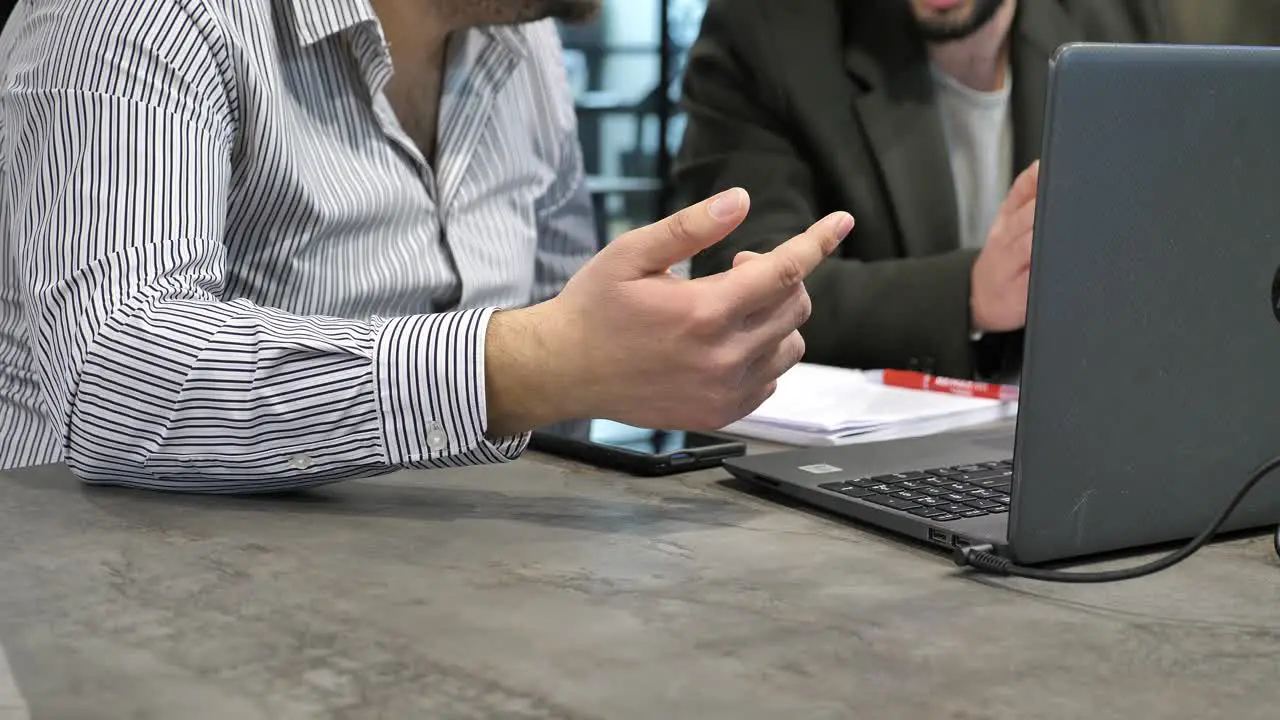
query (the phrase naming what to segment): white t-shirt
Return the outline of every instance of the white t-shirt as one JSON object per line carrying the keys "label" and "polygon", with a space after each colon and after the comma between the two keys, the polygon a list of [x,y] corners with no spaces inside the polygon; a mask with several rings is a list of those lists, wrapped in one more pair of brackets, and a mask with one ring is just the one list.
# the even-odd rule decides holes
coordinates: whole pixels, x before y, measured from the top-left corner
{"label": "white t-shirt", "polygon": [[1011,75],[1007,70],[1002,89],[992,92],[975,91],[934,67],[933,72],[936,95],[949,154],[957,205],[961,247],[976,249],[984,246],[992,224],[1012,182],[1013,127],[1010,106]]}

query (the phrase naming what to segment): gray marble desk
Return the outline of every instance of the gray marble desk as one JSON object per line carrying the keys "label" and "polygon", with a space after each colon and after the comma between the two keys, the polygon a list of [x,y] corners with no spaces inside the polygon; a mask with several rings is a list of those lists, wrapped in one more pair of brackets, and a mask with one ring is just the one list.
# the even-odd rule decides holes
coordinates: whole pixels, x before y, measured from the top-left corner
{"label": "gray marble desk", "polygon": [[0,474],[0,639],[11,673],[0,662],[0,719],[205,718],[725,718],[1019,718],[1275,718],[1280,716],[1280,569],[1263,537],[1218,544],[1168,573],[1117,586],[1069,587],[961,578],[945,558],[735,487],[720,470],[671,479],[627,479],[534,456],[507,467],[399,475],[286,497],[243,499],[194,498],[83,488],[59,468]]}

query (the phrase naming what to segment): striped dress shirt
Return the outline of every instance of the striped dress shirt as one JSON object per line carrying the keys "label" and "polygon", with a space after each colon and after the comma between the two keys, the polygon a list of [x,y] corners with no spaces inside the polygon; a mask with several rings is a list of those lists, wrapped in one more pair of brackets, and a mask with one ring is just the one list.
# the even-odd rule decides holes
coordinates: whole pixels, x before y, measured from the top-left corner
{"label": "striped dress shirt", "polygon": [[391,471],[507,461],[523,451],[528,437],[487,438],[484,360],[487,323],[494,309],[522,306],[553,296],[596,247],[574,116],[556,29],[552,23],[474,29],[450,41],[440,111],[437,160],[429,164],[401,127],[382,90],[393,72],[385,36],[367,0],[20,0],[0,40],[0,214],[0,469],[63,461],[85,482],[201,492],[279,491]]}

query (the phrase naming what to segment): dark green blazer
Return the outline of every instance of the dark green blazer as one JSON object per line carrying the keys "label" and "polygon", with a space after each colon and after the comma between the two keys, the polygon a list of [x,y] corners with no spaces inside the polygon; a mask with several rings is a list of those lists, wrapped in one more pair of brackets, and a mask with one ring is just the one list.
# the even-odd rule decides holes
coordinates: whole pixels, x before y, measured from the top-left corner
{"label": "dark green blazer", "polygon": [[[924,46],[910,33],[908,0],[711,0],[686,70],[683,96],[689,124],[674,171],[680,199],[691,202],[732,186],[742,186],[752,194],[750,218],[731,238],[694,258],[693,273],[703,275],[725,270],[739,250],[769,251],[831,211],[848,210],[858,223],[839,251],[812,275],[807,285],[815,306],[811,321],[802,330],[808,346],[806,361],[862,368],[911,368],[957,377],[995,377],[1018,369],[1021,355],[1021,331],[970,341],[970,272],[977,252],[960,249],[955,192]],[[1013,175],[1036,159],[1040,148],[1049,58],[1057,47],[1071,41],[1151,41],[1165,38],[1159,0],[1020,0],[1011,40],[1012,104],[1015,144]]]}

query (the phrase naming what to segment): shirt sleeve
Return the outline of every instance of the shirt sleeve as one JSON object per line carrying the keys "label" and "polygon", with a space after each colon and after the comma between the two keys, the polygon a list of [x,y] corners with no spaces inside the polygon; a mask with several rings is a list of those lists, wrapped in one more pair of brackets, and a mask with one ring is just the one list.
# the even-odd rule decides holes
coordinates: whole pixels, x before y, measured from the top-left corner
{"label": "shirt sleeve", "polygon": [[538,245],[533,302],[540,302],[555,296],[575,273],[595,254],[598,245],[593,210],[587,186],[573,98],[565,70],[563,52],[553,26],[548,24],[533,31],[534,56],[541,67],[540,77],[546,86],[542,94],[549,106],[539,114],[552,124],[549,130],[551,163],[555,171],[553,180],[536,205]]}
{"label": "shirt sleeve", "polygon": [[14,52],[4,108],[6,224],[48,419],[61,436],[66,464],[86,482],[198,492],[280,491],[411,467],[426,468],[506,461],[522,452],[528,437],[487,440],[484,357],[489,310],[361,321],[297,316],[242,300],[223,301],[226,250],[223,241],[236,142],[234,86],[221,71],[225,57],[210,19],[193,15],[200,4],[169,0],[146,3],[106,0],[100,3],[50,2],[31,12]]}

